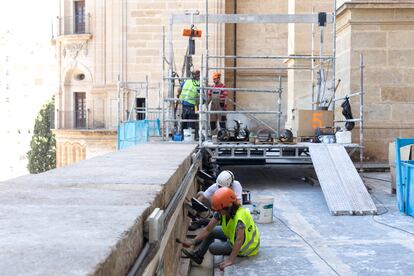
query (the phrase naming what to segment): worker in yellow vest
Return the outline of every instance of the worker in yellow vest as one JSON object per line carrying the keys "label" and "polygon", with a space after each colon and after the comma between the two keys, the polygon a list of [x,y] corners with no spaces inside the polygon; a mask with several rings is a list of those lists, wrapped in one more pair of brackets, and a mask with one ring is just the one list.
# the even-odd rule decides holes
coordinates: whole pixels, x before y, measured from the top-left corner
{"label": "worker in yellow vest", "polygon": [[[198,119],[198,118],[195,112],[197,107],[198,107],[199,101],[200,74],[199,69],[192,73],[192,78],[185,81],[183,87],[178,89],[179,99],[182,105],[182,112],[181,119]],[[198,125],[194,122],[183,122],[182,129],[190,128],[198,130]],[[197,130],[196,132],[196,136],[198,136]]]}
{"label": "worker in yellow vest", "polygon": [[[215,192],[211,199],[212,207],[216,212],[207,226],[203,228],[193,240],[187,240],[183,242],[183,246],[187,248],[202,241],[199,247],[194,251],[190,251],[182,249],[183,254],[200,265],[203,261],[203,258],[208,249],[214,255],[229,255],[229,257],[219,264],[220,270],[224,270],[225,267],[230,266],[234,263],[237,256],[252,256],[258,254],[260,243],[260,239],[259,230],[252,218],[249,211],[243,208],[237,200],[236,195],[233,190],[227,187],[222,187]],[[217,226],[220,221],[222,226]],[[214,241],[218,239],[222,241]]]}

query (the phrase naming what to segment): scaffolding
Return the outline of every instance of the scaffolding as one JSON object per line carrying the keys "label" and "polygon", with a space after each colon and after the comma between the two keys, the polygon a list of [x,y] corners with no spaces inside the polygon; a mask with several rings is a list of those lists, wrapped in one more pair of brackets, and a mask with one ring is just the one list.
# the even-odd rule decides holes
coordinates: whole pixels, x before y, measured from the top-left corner
{"label": "scaffolding", "polygon": [[[283,89],[281,77],[275,79],[276,84],[272,87],[247,87],[221,88],[213,87],[208,84],[208,77],[211,70],[221,70],[225,72],[231,70],[235,73],[244,70],[271,70],[275,71],[300,70],[310,70],[312,75],[312,98],[311,109],[331,109],[335,111],[335,103],[343,98],[336,98],[335,94],[337,86],[335,78],[336,44],[336,1],[334,1],[332,13],[290,14],[209,14],[208,0],[205,0],[205,14],[194,13],[180,14],[171,14],[169,20],[168,35],[163,31],[163,61],[162,108],[164,112],[162,117],[163,135],[164,140],[168,140],[173,131],[183,122],[189,122],[198,123],[198,143],[200,148],[204,148],[211,154],[213,159],[227,159],[248,158],[310,160],[306,143],[299,143],[295,145],[272,144],[268,145],[256,145],[248,142],[232,143],[220,143],[213,141],[210,128],[209,119],[211,114],[245,114],[268,128],[277,138],[280,132],[282,111],[281,103]],[[272,55],[210,55],[209,48],[209,24],[291,24],[312,24],[312,46],[311,55],[287,55],[282,56]],[[198,113],[198,119],[188,120],[181,120],[174,108],[180,100],[174,97],[175,81],[184,81],[190,77],[178,77],[175,73],[173,41],[173,24],[205,24],[204,51],[201,57],[201,71]],[[208,91],[213,89],[230,91],[240,93],[269,93],[277,95],[273,110],[254,110],[242,108],[234,101],[235,110],[210,110],[202,104],[207,99]],[[278,61],[283,60],[308,61],[309,66],[278,66],[272,67],[238,66],[236,61],[241,59]],[[362,169],[363,153],[363,65],[361,65],[361,91],[357,93],[350,93],[349,97],[360,96],[360,118],[352,120],[360,123],[360,144],[349,144],[345,146],[352,151],[359,149]],[[332,51],[330,55],[325,54],[324,39],[325,27],[329,23],[332,27]],[[256,117],[259,113],[275,116],[277,123],[275,128]],[[314,49],[315,25],[320,28],[319,53],[315,56]],[[224,65],[226,60],[234,60],[234,66],[209,66],[214,59]],[[335,120],[333,124],[338,125],[350,120]],[[328,75],[331,69],[330,86]],[[166,55],[166,39],[168,48]]]}
{"label": "scaffolding", "polygon": [[[144,81],[129,81],[125,82],[119,81],[117,86],[118,94],[118,111],[117,115],[118,137],[117,149],[121,149],[141,143],[145,143],[149,141],[150,137],[160,137],[161,133],[160,118],[162,114],[161,101],[161,91],[159,83],[149,83],[147,75]],[[153,107],[150,107],[150,96],[154,96],[157,92],[157,106]]]}

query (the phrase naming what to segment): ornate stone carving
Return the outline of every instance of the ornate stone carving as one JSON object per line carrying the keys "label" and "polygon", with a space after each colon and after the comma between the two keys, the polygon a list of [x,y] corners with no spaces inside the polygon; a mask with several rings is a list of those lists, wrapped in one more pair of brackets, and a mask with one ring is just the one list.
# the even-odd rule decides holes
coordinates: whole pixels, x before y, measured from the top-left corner
{"label": "ornate stone carving", "polygon": [[75,59],[78,57],[82,50],[85,57],[88,53],[88,48],[87,41],[81,41],[83,42],[78,41],[76,42],[70,42],[65,44],[63,50],[63,55],[66,59],[66,57]]}

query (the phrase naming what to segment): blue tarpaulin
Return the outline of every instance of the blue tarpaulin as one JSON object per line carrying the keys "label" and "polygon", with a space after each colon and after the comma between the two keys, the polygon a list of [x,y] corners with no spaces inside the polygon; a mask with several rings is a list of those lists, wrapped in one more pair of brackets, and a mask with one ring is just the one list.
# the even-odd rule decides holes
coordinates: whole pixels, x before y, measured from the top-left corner
{"label": "blue tarpaulin", "polygon": [[124,122],[119,125],[118,130],[118,150],[126,148],[141,143],[145,143],[149,141],[149,136],[161,136],[160,124],[160,120],[159,119],[155,120],[137,120]]}

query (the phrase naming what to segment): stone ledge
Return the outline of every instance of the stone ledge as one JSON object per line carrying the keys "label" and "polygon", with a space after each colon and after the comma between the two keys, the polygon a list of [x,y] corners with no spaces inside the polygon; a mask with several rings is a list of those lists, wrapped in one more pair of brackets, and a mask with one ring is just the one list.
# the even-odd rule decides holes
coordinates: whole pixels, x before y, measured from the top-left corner
{"label": "stone ledge", "polygon": [[83,161],[66,167],[35,175],[28,175],[0,183],[0,217],[2,222],[0,229],[0,271],[6,275],[24,275],[29,274],[60,275],[64,274],[77,275],[125,275],[142,248],[143,242],[143,222],[147,215],[156,207],[164,207],[171,197],[191,163],[191,155],[195,148],[195,144],[147,144]]}

